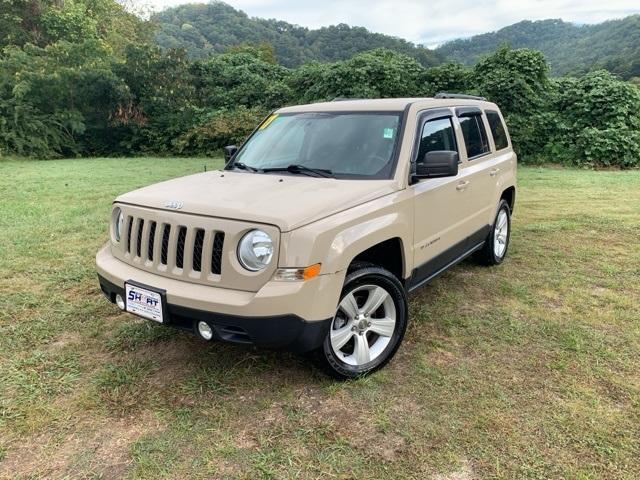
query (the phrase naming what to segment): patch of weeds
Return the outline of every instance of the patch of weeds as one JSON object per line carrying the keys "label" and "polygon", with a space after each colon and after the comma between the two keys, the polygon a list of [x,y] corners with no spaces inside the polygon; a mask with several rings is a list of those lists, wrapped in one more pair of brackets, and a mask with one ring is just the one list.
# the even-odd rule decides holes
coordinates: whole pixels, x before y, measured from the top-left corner
{"label": "patch of weeds", "polygon": [[375,427],[377,431],[384,434],[390,432],[392,425],[392,421],[386,409],[383,405],[379,405],[376,410],[373,417],[373,422]]}
{"label": "patch of weeds", "polygon": [[189,396],[200,395],[210,393],[221,395],[229,394],[232,390],[229,384],[229,380],[235,375],[233,371],[211,366],[205,366],[198,369],[183,382],[180,387],[182,394]]}
{"label": "patch of weeds", "polygon": [[140,407],[145,403],[147,391],[146,377],[153,371],[152,362],[133,359],[119,364],[112,363],[106,364],[94,379],[94,384],[103,403],[111,412],[126,413]]}
{"label": "patch of weeds", "polygon": [[447,376],[439,367],[432,364],[426,356],[422,356],[417,362],[415,366],[417,373],[424,382],[436,386],[443,386],[447,384]]}
{"label": "patch of weeds", "polygon": [[148,321],[128,321],[119,325],[115,333],[107,342],[107,346],[110,350],[129,351],[133,351],[143,346],[170,340],[180,333],[163,325],[156,325]]}
{"label": "patch of weeds", "polygon": [[167,433],[157,434],[144,436],[135,441],[131,448],[131,455],[134,461],[134,476],[141,478],[156,478],[170,474],[173,466],[178,460],[180,451],[177,447],[175,440]]}
{"label": "patch of weeds", "polygon": [[0,373],[0,378],[4,386],[15,392],[15,401],[29,403],[42,400],[43,397],[50,398],[59,394],[69,392],[75,384],[81,374],[79,358],[76,352],[66,350],[59,353],[36,351],[26,357],[16,358],[4,365]]}

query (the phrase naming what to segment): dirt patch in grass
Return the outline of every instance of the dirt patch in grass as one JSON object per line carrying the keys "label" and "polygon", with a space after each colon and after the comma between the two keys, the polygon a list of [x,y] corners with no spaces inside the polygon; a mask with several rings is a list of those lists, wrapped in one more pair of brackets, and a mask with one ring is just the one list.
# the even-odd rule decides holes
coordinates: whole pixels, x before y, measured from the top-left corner
{"label": "dirt patch in grass", "polygon": [[85,476],[94,476],[100,478],[121,478],[131,464],[130,447],[134,441],[144,435],[162,430],[163,425],[152,412],[146,411],[137,415],[123,418],[104,418],[92,424],[84,421],[74,425],[73,431],[67,432],[47,432],[22,439],[14,448],[10,449],[0,464],[0,478],[35,477],[43,478],[71,476],[75,478]]}

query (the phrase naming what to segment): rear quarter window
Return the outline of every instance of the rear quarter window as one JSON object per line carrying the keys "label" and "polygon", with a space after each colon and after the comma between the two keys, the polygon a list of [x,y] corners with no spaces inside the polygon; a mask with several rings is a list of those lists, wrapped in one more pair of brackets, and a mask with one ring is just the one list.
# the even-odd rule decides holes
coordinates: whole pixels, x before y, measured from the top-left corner
{"label": "rear quarter window", "polygon": [[505,127],[500,116],[497,112],[493,111],[486,111],[486,113],[491,132],[496,146],[496,150],[500,150],[508,147],[508,141]]}

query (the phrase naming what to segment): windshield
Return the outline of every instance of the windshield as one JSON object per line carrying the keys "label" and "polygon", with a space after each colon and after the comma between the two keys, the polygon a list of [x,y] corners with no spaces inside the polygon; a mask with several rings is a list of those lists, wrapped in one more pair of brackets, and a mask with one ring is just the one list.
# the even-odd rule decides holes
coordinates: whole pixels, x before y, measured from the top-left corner
{"label": "windshield", "polygon": [[288,171],[300,173],[306,169],[318,169],[339,177],[356,178],[390,178],[394,167],[393,163],[400,123],[400,114],[395,112],[375,113],[368,112],[358,113],[333,113],[322,113],[275,114],[266,119],[245,144],[235,157],[234,162],[255,170],[284,169],[293,165],[299,167]]}

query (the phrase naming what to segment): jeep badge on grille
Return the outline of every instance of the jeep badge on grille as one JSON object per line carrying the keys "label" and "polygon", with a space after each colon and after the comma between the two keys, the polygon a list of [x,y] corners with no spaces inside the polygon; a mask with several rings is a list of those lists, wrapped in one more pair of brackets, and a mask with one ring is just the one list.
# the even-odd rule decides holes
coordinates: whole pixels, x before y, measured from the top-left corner
{"label": "jeep badge on grille", "polygon": [[182,208],[183,206],[183,202],[175,201],[168,201],[165,205],[166,208],[168,208],[177,210]]}

